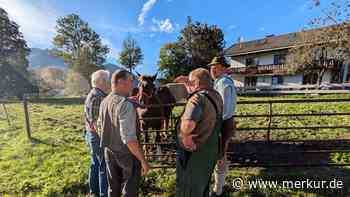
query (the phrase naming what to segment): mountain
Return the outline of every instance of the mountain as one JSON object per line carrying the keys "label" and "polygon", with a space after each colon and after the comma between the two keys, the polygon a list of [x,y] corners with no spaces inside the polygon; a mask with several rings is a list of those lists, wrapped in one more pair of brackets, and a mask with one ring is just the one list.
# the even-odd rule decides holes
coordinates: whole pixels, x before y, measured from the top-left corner
{"label": "mountain", "polygon": [[106,63],[108,64],[103,65],[105,69],[109,71],[111,74],[115,71],[119,69],[120,69],[124,68],[117,65],[110,63]]}
{"label": "mountain", "polygon": [[[49,49],[48,49],[31,48],[31,51],[27,58],[29,62],[30,68],[34,70],[50,67],[51,68],[58,68],[62,70],[67,70],[67,66],[64,62],[63,58],[57,57],[49,54]],[[112,74],[115,70],[119,69],[124,68],[117,65],[109,63],[106,63],[104,66],[105,69],[110,71]]]}
{"label": "mountain", "polygon": [[27,58],[29,62],[30,68],[35,69],[46,67],[52,67],[59,68],[65,70],[67,69],[67,65],[64,64],[64,62],[63,58],[57,57],[49,54],[49,50],[47,49],[31,48],[31,51]]}

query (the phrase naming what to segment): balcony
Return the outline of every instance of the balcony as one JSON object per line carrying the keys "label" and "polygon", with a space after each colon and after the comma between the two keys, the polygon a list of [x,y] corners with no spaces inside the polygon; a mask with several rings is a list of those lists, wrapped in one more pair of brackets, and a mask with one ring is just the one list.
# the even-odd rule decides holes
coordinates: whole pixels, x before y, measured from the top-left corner
{"label": "balcony", "polygon": [[288,69],[287,65],[283,64],[279,64],[281,65],[264,65],[252,66],[242,67],[230,68],[231,74],[246,75],[256,75],[263,74],[261,75],[268,74],[286,74],[288,73]]}

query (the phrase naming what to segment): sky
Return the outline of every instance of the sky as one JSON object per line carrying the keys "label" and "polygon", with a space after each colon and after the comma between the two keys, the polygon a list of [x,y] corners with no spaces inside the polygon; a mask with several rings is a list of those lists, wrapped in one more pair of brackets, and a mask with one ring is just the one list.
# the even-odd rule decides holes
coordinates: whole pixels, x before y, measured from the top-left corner
{"label": "sky", "polygon": [[241,36],[245,41],[262,38],[271,34],[277,35],[297,31],[307,27],[309,20],[320,14],[318,10],[313,8],[310,0],[247,0],[243,1],[233,0],[0,0],[0,6],[7,11],[11,19],[18,23],[25,39],[31,48],[53,48],[52,41],[55,34],[56,20],[60,17],[73,13],[77,14],[93,28],[101,37],[103,42],[111,49],[106,62],[117,64],[118,55],[121,50],[123,41],[129,33],[135,38],[143,51],[144,57],[143,63],[137,67],[137,71],[144,74],[154,74],[157,70],[157,64],[159,57],[159,49],[166,43],[176,41],[180,31],[187,23],[187,16],[192,16],[193,21],[198,21],[217,26],[223,30],[225,37],[226,47],[232,46]]}

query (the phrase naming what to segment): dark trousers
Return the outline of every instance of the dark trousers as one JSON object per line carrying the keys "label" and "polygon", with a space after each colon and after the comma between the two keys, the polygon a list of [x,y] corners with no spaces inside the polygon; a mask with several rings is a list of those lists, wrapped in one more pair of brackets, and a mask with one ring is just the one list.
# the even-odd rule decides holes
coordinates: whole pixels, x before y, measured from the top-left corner
{"label": "dark trousers", "polygon": [[125,197],[137,197],[138,195],[139,184],[141,177],[141,165],[139,161],[130,153],[120,153],[114,152],[107,148],[105,148],[104,152],[107,169],[108,187],[108,197],[120,197],[124,192]]}
{"label": "dark trousers", "polygon": [[88,144],[90,149],[91,155],[91,162],[89,170],[89,185],[90,193],[95,195],[96,196],[107,197],[107,178],[105,161],[103,155],[100,150],[99,145],[100,147],[100,139],[97,133],[87,131],[85,136],[87,144]]}

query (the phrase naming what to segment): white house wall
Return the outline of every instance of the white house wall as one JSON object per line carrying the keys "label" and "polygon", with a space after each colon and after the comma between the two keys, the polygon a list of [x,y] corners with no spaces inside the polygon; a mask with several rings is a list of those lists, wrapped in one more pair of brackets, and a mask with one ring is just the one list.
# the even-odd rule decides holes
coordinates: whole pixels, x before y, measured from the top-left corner
{"label": "white house wall", "polygon": [[231,76],[234,81],[236,87],[244,87],[244,78],[246,77],[238,75],[237,75],[233,75]]}
{"label": "white house wall", "polygon": [[267,55],[258,56],[259,61],[259,65],[270,65],[274,63],[274,55],[272,54],[265,54]]}

